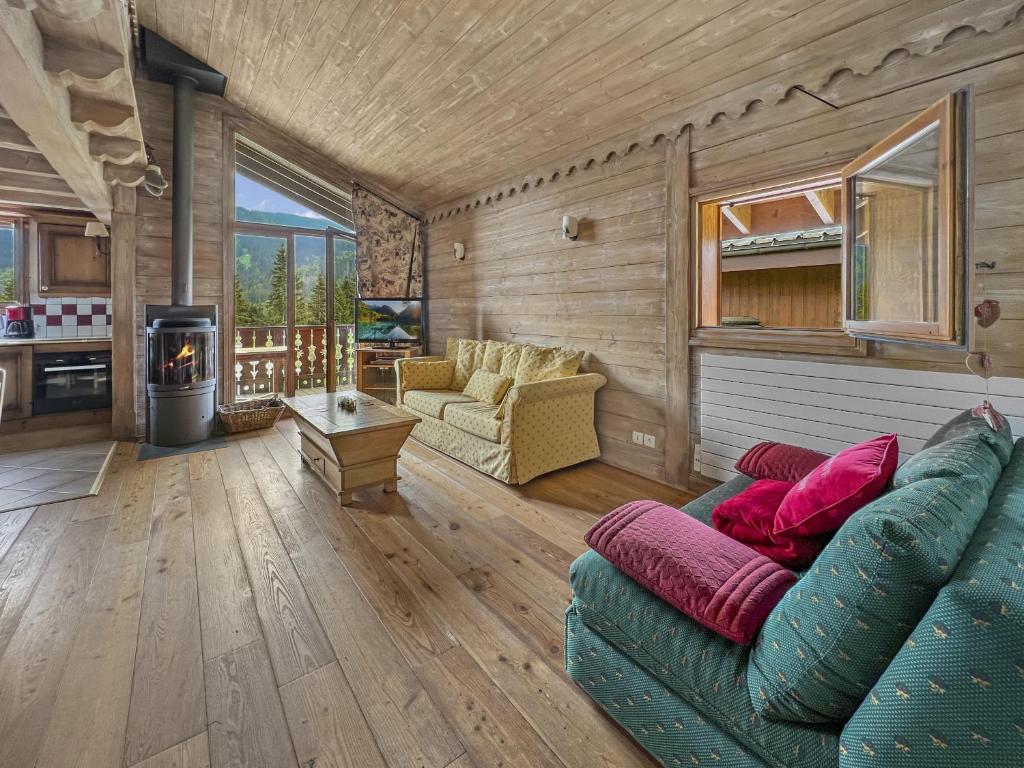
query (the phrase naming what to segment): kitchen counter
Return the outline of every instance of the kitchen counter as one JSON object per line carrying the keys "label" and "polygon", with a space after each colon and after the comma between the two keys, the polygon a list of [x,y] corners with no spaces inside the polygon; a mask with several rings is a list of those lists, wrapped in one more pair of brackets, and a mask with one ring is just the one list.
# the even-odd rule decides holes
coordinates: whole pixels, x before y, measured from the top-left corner
{"label": "kitchen counter", "polygon": [[26,346],[67,345],[71,344],[76,345],[109,345],[111,341],[111,337],[107,336],[91,337],[86,337],[48,338],[44,337],[30,338],[9,338],[0,336],[0,346]]}

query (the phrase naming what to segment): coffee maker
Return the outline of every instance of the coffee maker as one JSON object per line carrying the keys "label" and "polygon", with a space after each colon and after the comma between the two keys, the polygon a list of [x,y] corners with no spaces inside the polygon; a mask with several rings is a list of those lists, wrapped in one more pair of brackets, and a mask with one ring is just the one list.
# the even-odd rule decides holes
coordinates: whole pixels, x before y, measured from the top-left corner
{"label": "coffee maker", "polygon": [[7,338],[32,338],[34,334],[34,327],[32,317],[32,307],[24,305],[13,305],[5,308],[3,316],[4,326],[3,335]]}

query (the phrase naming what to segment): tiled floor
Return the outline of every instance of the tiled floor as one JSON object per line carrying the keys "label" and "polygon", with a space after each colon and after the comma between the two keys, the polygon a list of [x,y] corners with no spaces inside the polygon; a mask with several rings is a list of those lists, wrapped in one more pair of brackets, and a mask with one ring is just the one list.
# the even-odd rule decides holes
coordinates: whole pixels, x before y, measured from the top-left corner
{"label": "tiled floor", "polygon": [[98,490],[100,477],[114,444],[109,441],[101,441],[65,449],[48,449],[0,454],[0,512],[93,495]]}

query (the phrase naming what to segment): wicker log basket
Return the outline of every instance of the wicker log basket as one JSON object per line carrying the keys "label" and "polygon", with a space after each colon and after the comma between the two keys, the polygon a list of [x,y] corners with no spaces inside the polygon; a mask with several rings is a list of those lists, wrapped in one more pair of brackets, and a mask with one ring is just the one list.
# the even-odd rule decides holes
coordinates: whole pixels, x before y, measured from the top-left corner
{"label": "wicker log basket", "polygon": [[218,413],[226,433],[235,433],[268,428],[274,426],[286,408],[279,398],[274,397],[270,399],[253,400],[218,406]]}

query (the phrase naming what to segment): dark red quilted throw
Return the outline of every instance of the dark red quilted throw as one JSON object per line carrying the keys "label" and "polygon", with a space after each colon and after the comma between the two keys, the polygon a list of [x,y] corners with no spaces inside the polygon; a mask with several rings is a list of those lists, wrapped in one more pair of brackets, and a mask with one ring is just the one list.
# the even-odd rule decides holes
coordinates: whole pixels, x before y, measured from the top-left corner
{"label": "dark red quilted throw", "polygon": [[696,621],[732,641],[746,645],[752,642],[770,612],[797,578],[796,574],[763,555],[676,509],[652,500],[641,500],[628,503],[606,515],[585,536],[587,543],[618,569]]}

